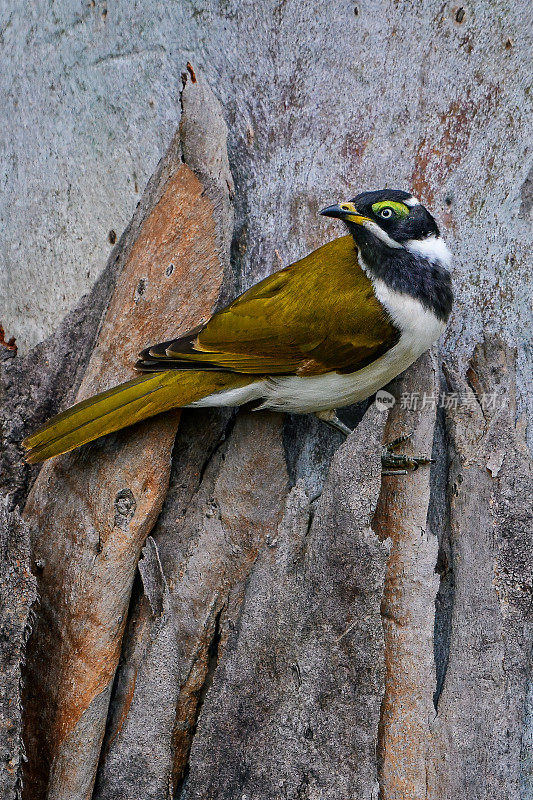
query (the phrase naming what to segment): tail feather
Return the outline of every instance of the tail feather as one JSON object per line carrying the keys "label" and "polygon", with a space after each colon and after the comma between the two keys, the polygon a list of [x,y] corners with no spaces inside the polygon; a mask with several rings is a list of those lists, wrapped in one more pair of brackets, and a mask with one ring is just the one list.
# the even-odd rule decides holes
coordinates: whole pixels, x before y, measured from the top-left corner
{"label": "tail feather", "polygon": [[30,463],[37,463],[80,446],[109,433],[116,431],[164,411],[185,406],[216,392],[247,385],[253,380],[249,377],[223,372],[180,371],[171,370],[162,372],[144,374],[118,386],[81,402],[54,417],[22,442],[27,451],[26,460]]}

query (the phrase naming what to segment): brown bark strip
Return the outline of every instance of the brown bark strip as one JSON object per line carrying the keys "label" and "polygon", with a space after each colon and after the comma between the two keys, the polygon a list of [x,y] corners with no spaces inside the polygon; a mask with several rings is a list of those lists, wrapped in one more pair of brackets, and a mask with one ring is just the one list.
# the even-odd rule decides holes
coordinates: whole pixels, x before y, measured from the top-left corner
{"label": "brown bark strip", "polygon": [[[180,414],[175,412],[147,422],[44,465],[29,497],[24,514],[33,531],[34,555],[45,565],[38,577],[41,605],[28,652],[25,734],[29,760],[25,776],[25,796],[34,800],[41,798],[90,798],[106,717],[111,684],[118,659],[132,582],[140,550],[158,515],[168,483],[170,456]],[[180,162],[176,146],[172,144],[170,173],[157,202],[145,219],[118,282],[78,395],[79,400],[131,376],[136,353],[148,343],[177,335],[209,316],[218,300],[225,270],[219,254],[222,237],[217,227],[212,196],[225,194],[228,208],[228,173],[219,171],[203,184],[186,164]],[[207,91],[200,81],[185,87],[182,101],[185,109],[189,93]],[[209,122],[213,112],[207,103],[205,114],[196,120],[199,127]],[[188,147],[192,150],[203,138],[192,128]],[[225,149],[225,138],[218,139],[218,148]]]}
{"label": "brown bark strip", "polygon": [[[118,673],[117,689],[113,702],[111,719],[95,792],[95,798],[128,798],[133,785],[144,800],[172,798],[187,771],[188,759],[201,708],[216,669],[215,650],[223,653],[229,632],[237,617],[249,572],[266,538],[274,537],[289,488],[281,441],[281,415],[241,413],[225,444],[211,457],[198,490],[190,499],[185,514],[178,514],[182,499],[179,490],[170,493],[152,536],[157,546],[157,559],[163,571],[161,613],[154,612],[152,577],[143,565],[143,582],[146,593],[135,608],[125,640],[126,645]],[[206,423],[201,412],[192,412],[200,427]],[[268,497],[263,496],[265,474],[270,478]]]}
{"label": "brown bark strip", "polygon": [[[381,800],[426,800],[426,757],[431,738],[429,724],[434,712],[432,699],[435,688],[435,673],[433,653],[433,633],[436,595],[439,582],[435,572],[438,548],[437,539],[427,527],[427,520],[430,492],[430,471],[427,466],[404,476],[384,476],[380,498],[374,521],[374,528],[382,538],[391,537],[392,548],[387,570],[382,606],[382,617],[385,640],[385,693],[381,710],[379,755]],[[390,441],[402,434],[413,433],[411,441],[402,447],[402,451],[423,454],[431,454],[436,414],[436,395],[437,389],[435,360],[427,353],[394,384],[393,392],[397,400],[387,422],[385,441]],[[403,392],[418,392],[418,410],[403,410],[399,401]],[[421,408],[423,396],[434,399]]]}
{"label": "brown bark strip", "polygon": [[450,800],[465,796],[473,800],[519,800],[521,796],[519,758],[531,653],[533,577],[533,538],[531,528],[531,499],[533,492],[531,461],[525,445],[523,420],[516,420],[514,352],[493,332],[477,347],[467,368],[448,367],[446,374],[450,389],[463,399],[446,412],[452,455],[449,479],[450,525],[452,565],[456,577],[449,660],[438,712],[432,724],[432,744],[428,772],[428,800]]}

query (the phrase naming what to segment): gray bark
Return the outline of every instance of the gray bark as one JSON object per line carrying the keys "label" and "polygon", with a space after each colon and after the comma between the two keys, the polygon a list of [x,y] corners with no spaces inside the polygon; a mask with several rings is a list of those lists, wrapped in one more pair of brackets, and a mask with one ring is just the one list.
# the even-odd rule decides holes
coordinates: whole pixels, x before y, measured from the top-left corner
{"label": "gray bark", "polygon": [[[462,794],[474,796],[528,797],[527,775],[520,776],[521,737],[528,732],[520,724],[525,715],[525,691],[531,656],[531,464],[516,417],[514,355],[495,335],[490,341],[476,347],[466,377],[448,372],[448,381],[469,396],[471,402],[449,416],[450,446],[454,449],[449,474],[451,552],[455,583],[448,666],[436,717],[432,723],[433,745],[429,779],[430,796],[450,800]],[[481,398],[495,390],[505,399],[502,407],[494,409]],[[454,762],[455,770],[443,771],[440,767],[444,756]],[[527,740],[522,755],[529,758]]]}
{"label": "gray bark", "polygon": [[[531,398],[527,280],[531,250],[531,165],[528,7],[525,1],[452,6],[427,0],[414,3],[212,3],[78,4],[70,2],[0,10],[5,69],[0,72],[7,190],[0,204],[4,230],[1,270],[5,337],[18,336],[19,353],[1,346],[1,489],[9,508],[3,516],[2,671],[2,797],[20,793],[23,757],[20,730],[26,724],[25,798],[77,798],[378,798],[385,800],[519,800],[533,798],[531,683],[531,464],[526,446]],[[39,469],[22,465],[21,436],[71,401],[129,376],[128,365],[143,344],[195,325],[236,292],[337,234],[315,212],[323,205],[383,185],[411,188],[435,212],[456,257],[454,314],[441,345],[389,388],[399,400],[402,392],[458,392],[457,408],[394,408],[387,417],[374,407],[348,412],[357,429],[346,443],[314,419],[244,412],[191,411],[163,417]],[[379,442],[412,431],[411,448],[432,453],[437,463],[406,478],[379,478]],[[178,98],[186,62],[192,62],[181,103]],[[121,239],[111,247],[111,228]]]}
{"label": "gray bark", "polygon": [[20,695],[26,641],[31,630],[31,608],[36,599],[36,581],[29,568],[30,560],[30,540],[29,529],[17,512],[9,512],[2,501],[0,508],[0,567],[2,578],[0,585],[0,661],[2,668],[0,675],[0,736],[1,742],[0,797],[16,797],[20,790],[21,763],[24,756],[24,747],[22,741],[22,721]]}

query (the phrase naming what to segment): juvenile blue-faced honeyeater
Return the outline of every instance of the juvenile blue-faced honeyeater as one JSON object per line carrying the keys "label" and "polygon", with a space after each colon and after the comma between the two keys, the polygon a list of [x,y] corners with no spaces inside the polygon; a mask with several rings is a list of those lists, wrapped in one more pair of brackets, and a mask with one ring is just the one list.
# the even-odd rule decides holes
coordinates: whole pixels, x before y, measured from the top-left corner
{"label": "juvenile blue-faced honeyeater", "polygon": [[342,428],[334,413],[337,408],[368,398],[414,362],[443,332],[451,310],[450,253],[431,214],[408,192],[387,189],[359,194],[350,201],[325,208],[320,214],[344,221],[349,233],[328,243],[297,262],[264,279],[217,313],[206,323],[178,338],[144,349],[136,366],[140,376],[77,404],[53,418],[24,441],[27,462],[38,463],[161,412],[180,407],[238,406],[253,401],[258,408],[300,413],[313,413]]}

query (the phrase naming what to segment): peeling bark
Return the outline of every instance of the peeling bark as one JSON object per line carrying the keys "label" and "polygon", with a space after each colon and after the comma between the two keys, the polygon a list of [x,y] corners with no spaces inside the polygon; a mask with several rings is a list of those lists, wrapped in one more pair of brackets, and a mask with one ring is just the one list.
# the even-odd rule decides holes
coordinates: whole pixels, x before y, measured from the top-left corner
{"label": "peeling bark", "polygon": [[[24,518],[32,528],[34,556],[44,565],[38,575],[41,609],[28,645],[25,729],[28,763],[25,773],[25,794],[32,798],[87,798],[91,796],[114,673],[118,660],[133,579],[141,547],[158,516],[168,485],[171,452],[180,414],[176,411],[44,464],[24,509]],[[222,152],[208,186],[180,158],[179,140],[171,148],[168,171],[162,167],[160,196],[139,229],[119,277],[77,398],[82,399],[130,377],[136,354],[149,341],[162,340],[194,326],[212,313],[220,294],[225,266],[218,257],[224,240],[228,252],[227,230],[231,224],[225,217],[223,228],[217,232],[217,218],[229,213],[229,173],[224,138],[219,136],[218,145]],[[184,90],[183,103],[186,108],[188,95],[202,90],[205,114],[194,118],[196,126],[209,125],[216,110],[214,97],[208,103],[202,84],[192,84]],[[195,125],[186,128],[191,152],[198,138]],[[217,207],[208,195],[213,186],[217,186]],[[178,297],[186,300],[180,308]]]}
{"label": "peeling bark", "polygon": [[[516,416],[514,353],[494,334],[477,346],[465,372],[448,367],[446,372],[450,389],[462,393],[469,401],[447,411],[452,459],[449,480],[451,551],[455,582],[449,661],[432,731],[432,748],[428,772],[428,797],[434,800],[453,800],[461,795],[482,800],[500,796],[514,800],[527,796],[520,793],[520,767],[522,724],[526,702],[527,680],[531,665],[533,571],[531,517],[531,461],[525,445],[523,420]],[[495,392],[498,400],[494,408],[491,398]]]}
{"label": "peeling bark", "polygon": [[373,407],[358,428],[336,454],[326,484],[314,512],[300,482],[290,493],[277,532],[262,550],[247,580],[243,604],[229,618],[227,636],[211,690],[206,698],[191,752],[188,778],[180,796],[196,800],[220,797],[320,797],[324,798],[359,797],[365,800],[376,797],[377,785],[376,759],[377,729],[384,677],[383,640],[379,613],[388,549],[369,528],[380,488],[379,448],[385,417]]}
{"label": "peeling bark", "polygon": [[[381,609],[385,640],[385,691],[380,720],[380,783],[382,800],[427,800],[426,762],[431,744],[430,720],[434,716],[433,697],[436,682],[433,649],[433,632],[435,613],[435,600],[439,582],[435,572],[438,548],[437,538],[428,526],[428,511],[430,499],[430,472],[428,468],[419,468],[416,472],[403,476],[384,476],[373,527],[379,535],[391,538],[392,544]],[[396,381],[392,391],[397,398],[417,392],[428,398],[427,404],[415,411],[403,409],[400,402],[396,403],[389,417],[385,431],[385,441],[391,441],[404,433],[412,433],[412,439],[403,449],[419,454],[431,454],[436,414],[437,377],[435,359],[426,354],[400,379]]]}
{"label": "peeling bark", "polygon": [[[152,535],[161,570],[161,583],[164,587],[161,615],[154,613],[153,604],[145,600],[154,594],[147,586],[147,566],[141,568],[144,592],[135,605],[126,638],[111,709],[112,714],[94,798],[127,798],[134,784],[145,798],[172,798],[187,773],[189,754],[202,704],[213,677],[215,652],[224,650],[229,628],[237,615],[247,577],[266,538],[274,535],[287,491],[287,478],[280,439],[280,416],[274,425],[271,414],[241,414],[236,425],[203,468],[203,478],[189,500],[186,513],[180,513],[184,497],[171,492]],[[272,475],[270,496],[260,502],[265,473]]]}

